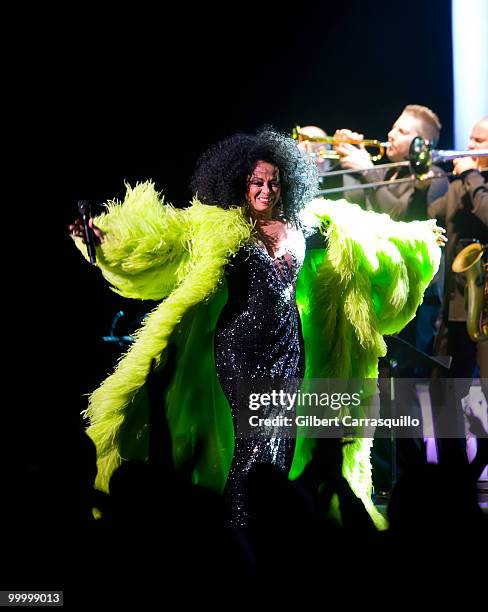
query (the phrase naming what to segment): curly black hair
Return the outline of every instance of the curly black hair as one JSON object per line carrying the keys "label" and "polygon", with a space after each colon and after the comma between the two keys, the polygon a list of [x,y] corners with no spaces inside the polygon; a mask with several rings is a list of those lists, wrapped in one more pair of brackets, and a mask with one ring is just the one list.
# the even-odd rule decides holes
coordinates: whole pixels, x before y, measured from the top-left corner
{"label": "curly black hair", "polygon": [[285,218],[296,222],[297,212],[316,195],[318,187],[318,176],[316,166],[299,152],[296,141],[267,125],[255,134],[238,133],[217,143],[206,151],[198,161],[191,182],[192,191],[202,203],[228,208],[232,206],[242,206],[246,204],[247,181],[259,160],[277,165],[280,173],[281,191],[281,212]]}

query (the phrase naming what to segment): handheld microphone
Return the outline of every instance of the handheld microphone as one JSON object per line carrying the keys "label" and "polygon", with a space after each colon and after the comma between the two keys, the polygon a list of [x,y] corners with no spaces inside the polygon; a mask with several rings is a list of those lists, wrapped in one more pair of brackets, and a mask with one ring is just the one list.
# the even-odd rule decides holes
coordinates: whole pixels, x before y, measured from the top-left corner
{"label": "handheld microphone", "polygon": [[89,201],[85,200],[78,200],[78,208],[81,218],[83,224],[85,243],[86,243],[88,256],[91,264],[96,264],[96,256],[94,235],[93,231],[89,225],[89,221],[91,214]]}

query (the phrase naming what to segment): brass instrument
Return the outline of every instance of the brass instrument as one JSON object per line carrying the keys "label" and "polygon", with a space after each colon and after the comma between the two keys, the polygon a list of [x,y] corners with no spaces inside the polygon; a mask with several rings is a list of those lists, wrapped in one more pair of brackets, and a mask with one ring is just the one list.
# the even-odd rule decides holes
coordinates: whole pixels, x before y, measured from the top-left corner
{"label": "brass instrument", "polygon": [[488,247],[488,245],[482,245],[478,242],[474,242],[463,249],[455,258],[452,264],[452,270],[456,273],[465,273],[467,282],[465,288],[465,300],[467,316],[467,330],[470,337],[474,342],[480,342],[488,339],[488,263],[484,260],[483,256]]}
{"label": "brass instrument", "polygon": [[462,157],[483,157],[488,156],[488,150],[440,150],[432,149],[430,143],[418,135],[412,141],[409,151],[409,159],[404,161],[395,162],[377,165],[373,167],[362,170],[351,170],[347,169],[334,171],[323,174],[324,178],[335,176],[362,173],[383,169],[406,166],[410,167],[411,172],[413,176],[409,177],[385,181],[380,181],[330,189],[320,190],[318,195],[324,195],[348,191],[368,189],[386,185],[391,185],[428,179],[431,180],[442,179],[451,173],[447,173],[437,176],[429,177],[428,174],[432,164],[451,160]]}
{"label": "brass instrument", "polygon": [[340,155],[331,147],[335,144],[344,143],[359,145],[363,145],[366,149],[370,148],[376,150],[376,153],[369,153],[372,161],[378,161],[384,156],[386,148],[391,145],[387,142],[383,142],[373,139],[361,139],[361,140],[345,137],[338,137],[323,135],[325,136],[309,136],[297,125],[292,132],[292,136],[298,143],[307,142],[321,144],[325,145],[321,147],[317,147],[315,151],[309,156],[321,159],[340,159]]}
{"label": "brass instrument", "polygon": [[428,172],[432,165],[440,162],[444,162],[464,157],[481,157],[488,156],[488,150],[452,150],[432,149],[430,143],[418,135],[412,141],[409,151],[409,163],[413,172],[417,178],[421,178]]}

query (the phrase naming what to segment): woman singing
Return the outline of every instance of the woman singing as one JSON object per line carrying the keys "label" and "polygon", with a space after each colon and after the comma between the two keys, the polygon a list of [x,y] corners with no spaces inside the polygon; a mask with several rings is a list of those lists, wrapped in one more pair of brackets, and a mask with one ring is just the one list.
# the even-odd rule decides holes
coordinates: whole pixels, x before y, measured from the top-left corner
{"label": "woman singing", "polygon": [[[195,198],[187,209],[175,209],[162,201],[151,182],[128,188],[124,203],[110,202],[106,212],[91,222],[98,240],[96,262],[114,289],[125,297],[162,300],[135,335],[135,341],[114,371],[90,397],[88,432],[98,446],[98,485],[106,489],[111,474],[123,459],[148,458],[148,405],[145,380],[153,358],[163,365],[169,342],[176,344],[177,371],[165,394],[164,404],[172,438],[174,462],[179,466],[194,456],[193,482],[226,492],[230,499],[235,524],[246,524],[242,484],[246,474],[256,462],[274,463],[295,479],[310,458],[314,440],[273,437],[263,438],[235,437],[237,420],[246,400],[242,385],[261,379],[294,380],[304,378],[376,378],[378,357],[387,352],[382,334],[398,332],[414,315],[424,291],[436,271],[444,238],[434,222],[395,223],[386,215],[366,212],[348,202],[313,199],[317,184],[316,167],[299,153],[295,140],[267,128],[254,135],[237,134],[210,148],[199,161],[191,183]],[[379,527],[383,520],[371,502],[370,439],[359,438],[344,448],[344,475]],[[80,222],[69,227],[79,247],[84,251]],[[321,238],[313,247],[306,248],[306,237]]]}

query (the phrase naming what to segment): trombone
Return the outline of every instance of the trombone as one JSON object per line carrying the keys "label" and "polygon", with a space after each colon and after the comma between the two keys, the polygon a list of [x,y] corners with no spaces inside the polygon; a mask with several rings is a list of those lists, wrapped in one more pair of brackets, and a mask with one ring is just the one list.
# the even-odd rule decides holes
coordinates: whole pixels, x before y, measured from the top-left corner
{"label": "trombone", "polygon": [[386,169],[396,167],[410,167],[413,176],[394,180],[385,180],[369,183],[363,183],[359,185],[320,190],[318,195],[325,195],[350,191],[373,188],[383,186],[411,182],[419,180],[443,178],[453,173],[446,173],[440,176],[427,177],[432,165],[436,163],[449,161],[457,158],[466,157],[481,157],[488,156],[488,149],[476,150],[450,150],[432,149],[430,143],[418,135],[412,141],[410,147],[408,160],[383,164],[358,171],[349,169],[333,171],[325,173],[321,176],[326,177],[363,173],[380,169]]}
{"label": "trombone", "polygon": [[371,161],[378,161],[384,156],[386,148],[390,146],[390,142],[383,142],[373,139],[364,139],[360,140],[346,137],[339,137],[323,135],[317,135],[313,136],[307,135],[304,129],[297,125],[292,129],[292,136],[298,143],[307,142],[325,146],[315,146],[312,151],[307,152],[307,156],[313,158],[321,160],[328,159],[340,160],[340,155],[331,148],[334,144],[347,143],[357,145],[361,144],[367,149],[372,149],[378,151],[370,154]]}

